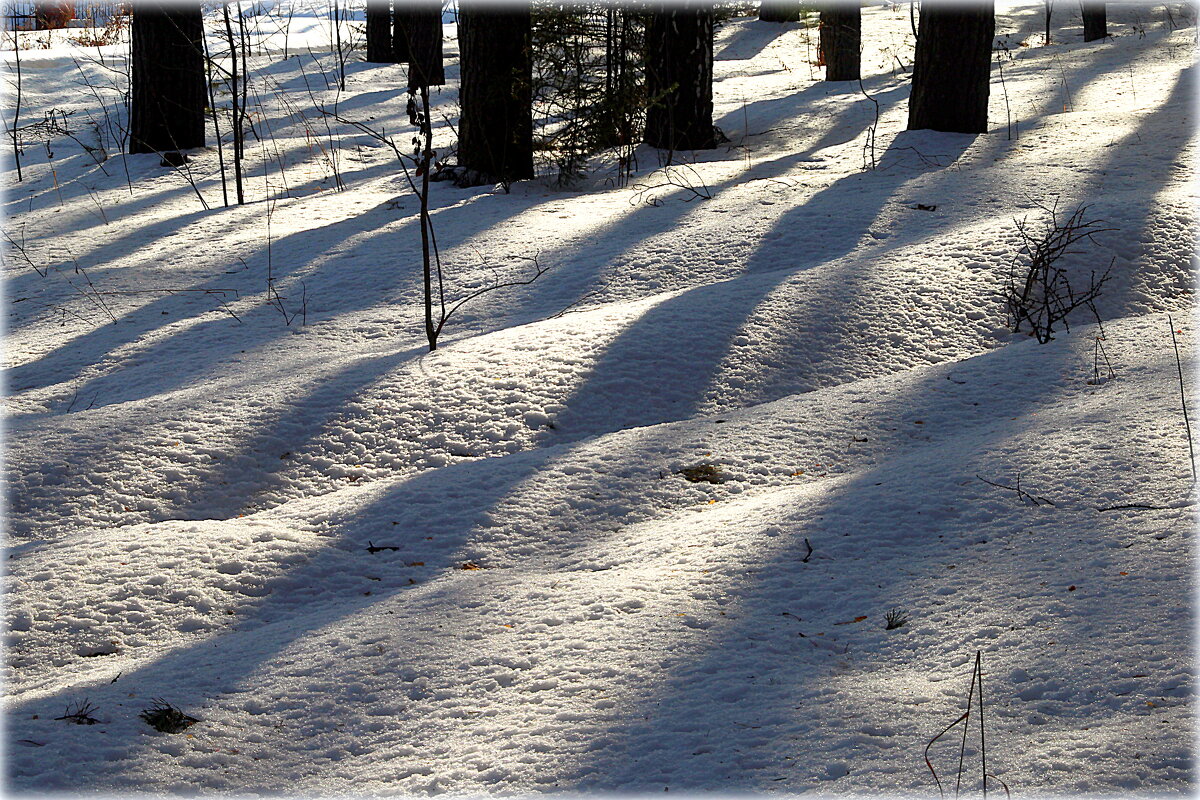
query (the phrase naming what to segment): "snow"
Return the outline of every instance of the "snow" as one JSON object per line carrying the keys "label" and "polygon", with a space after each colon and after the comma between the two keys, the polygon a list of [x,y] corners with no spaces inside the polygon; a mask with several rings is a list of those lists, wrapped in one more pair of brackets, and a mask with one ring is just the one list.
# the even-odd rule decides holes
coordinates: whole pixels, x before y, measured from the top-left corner
{"label": "snow", "polygon": [[[433,185],[433,219],[454,294],[530,272],[530,257],[549,270],[532,285],[484,295],[450,321],[437,352],[427,353],[421,323],[417,207],[388,148],[317,113],[316,102],[408,140],[401,67],[348,63],[346,91],[336,92],[327,17],[297,13],[284,61],[278,32],[252,58],[268,145],[252,152],[247,206],[222,208],[216,148],[193,153],[189,168],[208,209],[181,175],[148,156],[94,158],[66,137],[26,145],[21,183],[6,163],[5,227],[44,276],[9,247],[5,269],[8,493],[6,767],[10,791],[356,795],[702,791],[929,795],[936,790],[921,753],[964,710],[976,652],[983,654],[988,771],[1023,795],[1190,793],[1193,782],[1193,484],[1169,313],[1190,387],[1193,371],[1195,25],[1156,7],[1108,3],[1111,39],[1083,45],[1077,7],[1056,8],[1053,44],[1042,47],[1040,3],[1005,6],[996,21],[1008,101],[994,80],[988,136],[905,131],[912,42],[906,6],[864,8],[864,91],[880,103],[873,155],[866,139],[876,108],[855,86],[825,85],[811,63],[816,31],[736,17],[718,29],[714,116],[732,142],[675,171],[712,198],[665,185],[657,151],[641,147],[632,184],[615,187],[612,158],[598,157],[583,184],[561,190],[550,175],[503,190]],[[1081,313],[1047,345],[1007,331],[1001,290],[1020,241],[1015,223],[1055,200],[1113,228],[1065,259],[1075,282],[1113,263],[1095,321]],[[23,121],[63,108],[77,138],[95,147],[116,101],[122,50],[58,45],[21,52]],[[449,85],[434,94],[437,148],[453,142],[458,48],[447,40]],[[160,697],[201,720],[181,735],[156,732],[137,716]],[[944,785],[954,777],[958,728],[930,751]],[[94,726],[56,720],[86,699],[96,706]],[[679,471],[709,464],[718,482],[690,482]],[[975,792],[980,753],[968,739],[967,768]],[[907,625],[884,630],[890,609],[908,613]]]}

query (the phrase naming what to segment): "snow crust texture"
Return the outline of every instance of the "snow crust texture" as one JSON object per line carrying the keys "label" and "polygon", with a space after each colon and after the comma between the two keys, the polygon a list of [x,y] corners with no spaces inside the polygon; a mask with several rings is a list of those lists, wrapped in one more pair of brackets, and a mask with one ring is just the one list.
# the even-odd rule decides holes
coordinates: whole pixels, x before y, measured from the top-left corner
{"label": "snow crust texture", "polygon": [[[453,319],[437,352],[426,352],[421,324],[417,207],[389,150],[348,127],[325,129],[313,104],[334,102],[327,22],[298,11],[284,60],[282,32],[258,42],[259,125],[273,137],[251,156],[247,205],[222,207],[216,148],[191,154],[192,186],[157,158],[96,151],[120,47],[21,50],[23,117],[62,109],[78,137],[24,150],[22,182],[6,163],[6,305],[8,522],[6,760],[8,789],[19,792],[379,795],[690,791],[929,795],[936,791],[922,752],[964,710],[977,651],[983,664],[988,771],[1024,795],[1193,793],[1193,475],[1179,389],[1194,376],[1195,19],[1148,6],[1108,3],[1110,39],[1083,45],[1077,7],[1056,9],[1054,39],[1044,47],[1040,3],[1001,8],[988,135],[905,131],[913,41],[906,7],[864,7],[863,86],[824,83],[815,61],[816,29],[735,17],[717,31],[715,118],[732,143],[674,168],[710,199],[664,184],[656,150],[638,149],[639,173],[624,187],[604,154],[581,183],[562,190],[550,175],[503,190],[434,185],[433,220],[453,293],[545,266],[532,285],[484,295]],[[1062,260],[1075,286],[1111,268],[1095,317],[1082,311],[1046,345],[1008,330],[1001,291],[1021,245],[1016,219],[1039,225],[1055,202],[1060,215],[1083,203],[1106,230]],[[350,62],[338,112],[408,139],[402,67]],[[449,85],[435,95],[438,148],[451,145],[457,104],[457,47],[447,39]],[[200,720],[181,734],[158,733],[137,716],[159,698]],[[945,786],[957,768],[959,728],[929,752]],[[977,791],[979,747],[969,739],[965,757]],[[88,701],[95,725],[60,720]]]}

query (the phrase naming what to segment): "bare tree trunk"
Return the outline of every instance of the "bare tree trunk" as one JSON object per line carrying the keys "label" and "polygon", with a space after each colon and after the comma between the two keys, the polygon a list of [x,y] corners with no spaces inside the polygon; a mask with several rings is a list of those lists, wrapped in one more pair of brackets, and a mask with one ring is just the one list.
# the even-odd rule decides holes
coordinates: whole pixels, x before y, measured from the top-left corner
{"label": "bare tree trunk", "polygon": [[801,8],[800,0],[761,0],[759,8],[758,20],[766,22],[791,22],[800,20]]}
{"label": "bare tree trunk", "polygon": [[[230,84],[232,109],[233,162],[237,203],[241,205],[245,203],[242,163],[244,152],[243,108],[239,101],[239,91],[238,52],[237,43],[233,32],[228,2],[224,2],[222,8],[224,22],[231,60]],[[242,81],[246,80],[243,74]]]}
{"label": "bare tree trunk", "polygon": [[409,65],[409,87],[420,87],[439,86],[445,83],[443,56],[443,33],[440,0],[422,0],[412,3],[407,28],[410,59]]}
{"label": "bare tree trunk", "polygon": [[391,19],[389,4],[387,0],[368,0],[366,7],[366,42],[367,48],[366,61],[373,63],[388,63],[392,62]]}
{"label": "bare tree trunk", "polygon": [[533,177],[532,114],[531,14],[528,4],[500,6],[484,0],[463,0],[460,5],[458,22],[461,57],[460,120],[458,158],[464,171],[458,180],[462,186],[500,180],[505,183]]}
{"label": "bare tree trunk", "polygon": [[407,0],[394,0],[394,7],[392,15],[392,63],[408,63],[410,59],[409,44],[410,37],[409,26],[412,13],[411,6]]}
{"label": "bare tree trunk", "polygon": [[1106,24],[1106,8],[1104,0],[1082,0],[1081,5],[1084,33],[1084,41],[1088,42],[1106,38],[1108,34]]}
{"label": "bare tree trunk", "polygon": [[861,10],[858,0],[829,0],[823,6],[820,15],[820,48],[826,68],[826,81],[857,81],[860,77]]}
{"label": "bare tree trunk", "polygon": [[187,4],[140,2],[133,13],[131,56],[131,100],[129,153],[167,152],[205,146],[204,112],[207,102],[204,72],[203,31],[200,7],[196,2]]}
{"label": "bare tree trunk", "polygon": [[712,119],[713,107],[712,83],[713,73],[713,15],[711,2],[686,2],[672,5],[659,5],[651,12],[647,28],[647,89],[651,104],[648,110],[644,141],[652,146],[673,151],[713,148],[718,142]]}
{"label": "bare tree trunk", "polygon": [[922,6],[909,107],[909,130],[930,129],[949,132],[986,133],[991,59],[994,36],[994,2],[989,1],[967,5],[953,6],[931,3]]}

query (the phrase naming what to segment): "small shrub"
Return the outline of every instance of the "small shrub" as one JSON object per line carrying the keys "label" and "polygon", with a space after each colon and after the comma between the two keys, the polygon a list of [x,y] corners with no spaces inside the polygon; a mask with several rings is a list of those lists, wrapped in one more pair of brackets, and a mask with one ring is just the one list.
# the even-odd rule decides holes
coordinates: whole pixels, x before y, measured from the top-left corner
{"label": "small shrub", "polygon": [[38,27],[42,30],[67,28],[68,22],[74,18],[74,4],[70,2],[54,1],[50,2],[35,2],[35,15]]}
{"label": "small shrub", "polygon": [[[1035,229],[1025,218],[1016,222],[1022,241],[1021,250],[1011,266],[1004,294],[1010,327],[1016,333],[1025,329],[1041,343],[1051,341],[1057,325],[1069,330],[1067,316],[1080,307],[1089,309],[1099,324],[1100,319],[1094,304],[1110,276],[1111,264],[1099,278],[1092,272],[1088,289],[1075,291],[1068,280],[1066,269],[1057,263],[1062,256],[1080,251],[1071,248],[1084,240],[1092,242],[1094,234],[1115,230],[1101,227],[1100,220],[1084,220],[1089,206],[1080,204],[1066,219],[1059,219],[1057,199],[1051,207],[1040,206],[1048,216],[1041,229]],[[1021,256],[1028,260],[1023,265]]]}
{"label": "small shrub", "polygon": [[119,44],[125,41],[129,25],[129,17],[121,14],[114,14],[102,28],[83,29],[79,34],[69,37],[69,41],[81,47],[95,47]]}
{"label": "small shrub", "polygon": [[720,484],[724,482],[725,478],[721,470],[720,466],[708,463],[704,463],[682,469],[678,471],[684,478],[690,482],[697,483],[703,482],[713,484]]}
{"label": "small shrub", "polygon": [[97,708],[86,699],[73,705],[68,705],[64,715],[55,719],[62,720],[81,725],[89,725],[96,724],[100,721],[91,715]]}
{"label": "small shrub", "polygon": [[186,714],[180,709],[161,699],[156,699],[151,707],[142,711],[139,716],[152,727],[161,732],[168,733],[180,733],[200,720]]}
{"label": "small shrub", "polygon": [[905,625],[909,620],[909,615],[904,611],[898,608],[894,608],[885,613],[885,619],[886,625],[885,630],[891,630],[899,628]]}

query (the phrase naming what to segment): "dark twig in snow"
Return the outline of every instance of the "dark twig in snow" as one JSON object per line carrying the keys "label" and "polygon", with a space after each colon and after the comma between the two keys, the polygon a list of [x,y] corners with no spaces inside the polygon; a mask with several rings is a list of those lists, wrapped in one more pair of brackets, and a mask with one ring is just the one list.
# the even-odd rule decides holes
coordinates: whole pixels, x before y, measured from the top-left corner
{"label": "dark twig in snow", "polygon": [[1005,783],[987,770],[986,763],[986,742],[983,712],[982,673],[981,651],[977,651],[967,701],[966,711],[930,740],[925,749],[924,754],[925,763],[930,770],[939,791],[939,795],[944,798],[945,794],[939,778],[929,756],[930,749],[943,736],[959,724],[963,722],[963,738],[960,747],[959,761],[955,789],[955,797],[960,797],[962,786],[962,774],[965,766],[966,742],[969,733],[970,719],[977,701],[979,723],[981,766],[983,795],[986,799],[989,777],[999,782],[1009,797],[1009,789]]}
{"label": "dark twig in snow", "polygon": [[1023,490],[1020,486],[1020,475],[1018,472],[1016,486],[1010,486],[988,480],[977,474],[976,477],[983,482],[995,487],[1004,489],[1015,492],[1020,499],[1035,506],[1046,505],[1055,506],[1053,502],[1044,497],[1039,496],[1035,496]]}
{"label": "dark twig in snow", "polygon": [[92,713],[96,710],[96,706],[92,705],[86,697],[84,700],[73,705],[68,705],[64,715],[54,719],[58,720],[67,721],[82,725],[89,725],[96,724],[100,721],[93,717]]}
{"label": "dark twig in snow", "polygon": [[1193,476],[1193,484],[1197,477],[1192,433],[1190,427],[1190,423],[1187,412],[1184,382],[1179,351],[1172,318],[1168,314],[1168,319],[1177,367],[1181,398],[1181,403],[1188,439],[1190,460]]}
{"label": "dark twig in snow", "polygon": [[1099,512],[1106,512],[1116,510],[1136,509],[1149,510],[1171,510],[1167,507],[1150,505],[1148,504],[1123,504],[1104,507],[1099,507],[1095,510]]}
{"label": "dark twig in snow", "polygon": [[24,222],[22,223],[21,230],[21,240],[19,244],[7,231],[3,231],[3,235],[6,241],[16,250],[18,255],[40,276],[44,278],[48,276],[48,272],[38,267],[29,256],[25,246]]}
{"label": "dark twig in snow", "polygon": [[876,132],[878,127],[880,115],[880,107],[878,101],[867,93],[861,77],[858,81],[860,92],[869,100],[874,104],[874,123],[868,127],[867,135],[863,147],[863,153],[864,171],[866,168],[866,160],[869,149],[870,159],[870,168],[873,172],[877,167],[877,162],[875,152]]}

